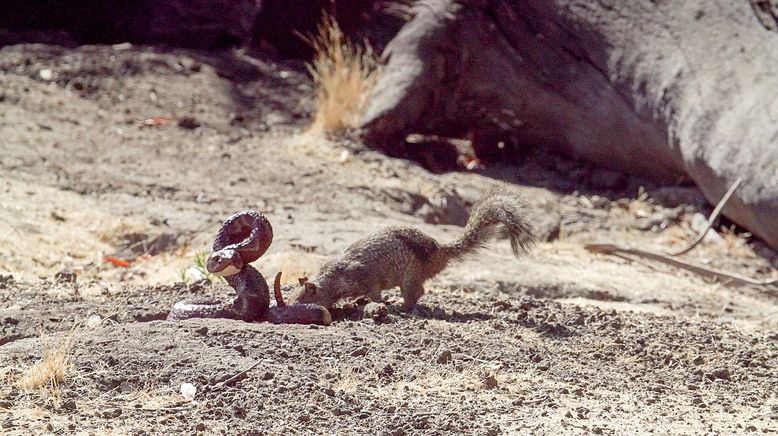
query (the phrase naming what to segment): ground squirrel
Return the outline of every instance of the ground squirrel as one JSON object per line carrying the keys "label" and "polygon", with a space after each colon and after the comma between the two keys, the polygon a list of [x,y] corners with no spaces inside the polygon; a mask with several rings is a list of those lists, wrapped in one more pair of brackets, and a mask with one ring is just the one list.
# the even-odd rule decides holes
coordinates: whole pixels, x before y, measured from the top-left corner
{"label": "ground squirrel", "polygon": [[341,298],[367,296],[375,301],[381,301],[381,291],[399,285],[404,301],[404,308],[412,308],[423,294],[425,281],[442,272],[451,261],[459,260],[483,247],[488,239],[495,235],[501,223],[516,255],[528,250],[535,241],[532,228],[528,220],[528,207],[514,191],[506,187],[500,187],[490,191],[480,199],[474,207],[461,237],[450,243],[442,244],[418,230],[410,227],[390,227],[370,233],[347,248],[344,253],[324,265],[316,277],[310,280],[303,277],[291,297],[291,303],[314,303],[330,308]]}

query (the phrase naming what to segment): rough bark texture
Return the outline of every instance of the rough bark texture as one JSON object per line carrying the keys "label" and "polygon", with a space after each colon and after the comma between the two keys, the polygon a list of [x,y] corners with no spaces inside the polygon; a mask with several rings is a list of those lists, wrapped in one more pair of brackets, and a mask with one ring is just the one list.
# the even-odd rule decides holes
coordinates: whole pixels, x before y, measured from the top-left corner
{"label": "rough bark texture", "polygon": [[386,145],[412,131],[463,131],[465,125],[482,138],[510,138],[512,144],[552,147],[602,165],[670,180],[688,173],[711,202],[717,202],[738,176],[745,180],[723,212],[771,244],[778,247],[778,99],[778,35],[763,28],[749,1],[717,2],[713,0],[597,0],[494,0],[476,1],[426,0],[416,5],[415,18],[405,26],[384,51],[389,63],[372,97],[363,121],[368,140]]}

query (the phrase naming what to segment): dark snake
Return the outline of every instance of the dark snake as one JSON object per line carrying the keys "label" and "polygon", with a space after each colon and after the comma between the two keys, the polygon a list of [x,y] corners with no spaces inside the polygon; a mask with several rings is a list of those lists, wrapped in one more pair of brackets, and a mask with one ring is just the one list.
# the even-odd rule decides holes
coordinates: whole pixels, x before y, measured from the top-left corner
{"label": "dark snake", "polygon": [[274,287],[275,301],[270,305],[269,289],[264,277],[250,263],[255,261],[264,254],[272,243],[273,235],[272,227],[266,217],[254,211],[249,210],[234,214],[223,223],[213,243],[213,251],[207,259],[206,268],[210,273],[223,276],[236,293],[235,297],[227,301],[211,299],[186,300],[175,303],[168,315],[167,320],[180,320],[192,318],[225,318],[241,320],[249,322],[260,321],[268,321],[272,323],[310,324],[329,325],[331,321],[331,314],[322,306],[311,304],[299,304],[288,306],[284,303],[281,293],[280,272],[275,276]]}

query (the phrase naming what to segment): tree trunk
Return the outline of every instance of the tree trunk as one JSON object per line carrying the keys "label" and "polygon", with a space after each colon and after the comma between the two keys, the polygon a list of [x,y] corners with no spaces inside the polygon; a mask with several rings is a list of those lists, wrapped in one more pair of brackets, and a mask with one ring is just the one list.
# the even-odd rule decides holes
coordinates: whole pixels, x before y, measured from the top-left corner
{"label": "tree trunk", "polygon": [[415,16],[389,44],[383,54],[389,61],[368,105],[363,122],[367,140],[380,144],[391,144],[410,132],[477,133],[477,137],[506,140],[518,146],[547,146],[602,165],[672,181],[685,174],[696,182],[710,202],[717,202],[736,178],[744,180],[723,213],[777,248],[778,239],[778,98],[778,34],[764,29],[748,0],[721,2],[713,0],[484,0],[480,1],[424,0],[415,5]]}

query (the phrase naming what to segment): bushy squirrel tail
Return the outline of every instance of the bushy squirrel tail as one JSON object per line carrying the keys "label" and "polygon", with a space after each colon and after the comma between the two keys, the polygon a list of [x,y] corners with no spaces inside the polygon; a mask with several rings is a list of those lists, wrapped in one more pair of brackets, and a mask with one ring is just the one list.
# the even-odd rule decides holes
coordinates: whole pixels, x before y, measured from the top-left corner
{"label": "bushy squirrel tail", "polygon": [[460,259],[468,254],[473,253],[484,246],[489,239],[497,234],[502,223],[502,231],[509,238],[514,255],[519,255],[529,250],[535,242],[532,225],[528,222],[529,208],[519,195],[514,191],[505,186],[501,186],[490,191],[481,198],[474,206],[462,236],[454,242],[443,245],[442,250],[445,256],[450,260]]}

